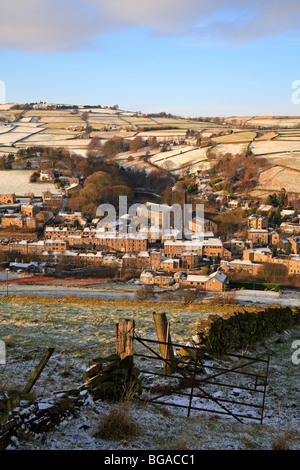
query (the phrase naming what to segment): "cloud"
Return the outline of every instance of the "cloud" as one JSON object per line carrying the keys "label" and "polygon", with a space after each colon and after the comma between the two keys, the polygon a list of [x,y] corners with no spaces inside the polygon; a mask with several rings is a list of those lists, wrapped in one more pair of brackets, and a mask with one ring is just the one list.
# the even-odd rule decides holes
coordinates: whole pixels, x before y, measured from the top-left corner
{"label": "cloud", "polygon": [[0,47],[37,52],[57,52],[87,47],[97,42],[102,35],[118,30],[125,31],[134,28],[146,28],[149,33],[156,36],[187,36],[205,41],[212,39],[221,43],[227,42],[234,44],[258,38],[272,36],[297,30],[299,26],[300,14],[300,0],[286,0],[283,5],[282,0],[254,0],[250,2],[240,2],[240,0],[93,0],[25,0],[10,0],[10,2],[0,2]]}
{"label": "cloud", "polygon": [[0,4],[0,47],[37,52],[54,52],[80,48],[92,42],[97,35],[102,33],[95,15],[98,11],[85,8],[83,0],[25,0],[10,0],[10,2]]}

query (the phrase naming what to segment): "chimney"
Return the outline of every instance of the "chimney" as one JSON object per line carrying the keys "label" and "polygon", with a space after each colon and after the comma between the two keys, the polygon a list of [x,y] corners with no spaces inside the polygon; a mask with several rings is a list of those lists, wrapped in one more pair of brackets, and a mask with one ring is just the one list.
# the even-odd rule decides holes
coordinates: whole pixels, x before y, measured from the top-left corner
{"label": "chimney", "polygon": [[186,190],[184,191],[183,204],[187,204],[187,191]]}

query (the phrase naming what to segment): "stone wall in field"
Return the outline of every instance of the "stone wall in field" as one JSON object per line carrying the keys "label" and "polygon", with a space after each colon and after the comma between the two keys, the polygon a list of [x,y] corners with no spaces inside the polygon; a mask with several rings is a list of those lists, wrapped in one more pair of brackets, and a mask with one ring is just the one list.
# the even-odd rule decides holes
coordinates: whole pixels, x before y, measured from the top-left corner
{"label": "stone wall in field", "polygon": [[216,315],[212,315],[198,322],[197,327],[197,331],[201,344],[207,348],[220,352],[222,351],[226,352],[246,348],[264,340],[273,334],[282,332],[297,325],[300,325],[300,308],[280,307],[269,307],[256,312],[245,310],[222,316]]}

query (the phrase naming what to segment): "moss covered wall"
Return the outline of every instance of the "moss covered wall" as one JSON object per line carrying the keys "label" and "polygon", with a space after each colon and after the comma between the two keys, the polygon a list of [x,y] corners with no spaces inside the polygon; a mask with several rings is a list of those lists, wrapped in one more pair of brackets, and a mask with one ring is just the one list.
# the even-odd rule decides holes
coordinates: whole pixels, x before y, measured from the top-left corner
{"label": "moss covered wall", "polygon": [[206,319],[200,321],[197,326],[197,330],[200,335],[201,343],[208,348],[219,352],[224,350],[224,352],[246,348],[264,340],[273,334],[282,332],[292,327],[300,324],[300,308],[280,307],[269,307],[256,312],[245,310],[222,316],[216,315],[211,315]]}

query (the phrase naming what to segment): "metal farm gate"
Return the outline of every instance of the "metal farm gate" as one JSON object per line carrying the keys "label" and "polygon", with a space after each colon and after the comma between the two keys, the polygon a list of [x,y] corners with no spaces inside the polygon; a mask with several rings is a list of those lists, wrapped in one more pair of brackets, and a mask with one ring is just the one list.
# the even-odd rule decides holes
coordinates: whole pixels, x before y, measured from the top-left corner
{"label": "metal farm gate", "polygon": [[[145,369],[139,367],[140,372],[146,375],[149,380],[148,394],[145,400],[149,403],[154,403],[166,406],[180,407],[187,409],[187,417],[193,412],[210,412],[230,416],[242,423],[242,419],[263,421],[269,364],[269,354],[258,357],[253,357],[246,355],[223,352],[216,352],[211,350],[164,341],[147,339],[134,335],[134,341],[138,343],[140,352],[134,352],[134,356],[140,358],[140,363],[145,364]],[[184,355],[169,355],[173,348],[178,348]],[[155,345],[159,345],[159,351],[155,350]],[[155,384],[151,386],[151,379]],[[170,339],[169,332],[166,337]]]}

